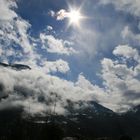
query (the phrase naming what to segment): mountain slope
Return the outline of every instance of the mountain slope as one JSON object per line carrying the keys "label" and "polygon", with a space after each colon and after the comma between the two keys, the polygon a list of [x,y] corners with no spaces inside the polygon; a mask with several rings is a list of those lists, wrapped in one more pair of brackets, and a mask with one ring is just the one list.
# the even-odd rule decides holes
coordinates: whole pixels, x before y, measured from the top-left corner
{"label": "mountain slope", "polygon": [[0,62],[0,66],[2,67],[6,67],[11,68],[17,70],[30,69],[28,70],[32,69],[27,65],[19,64],[8,64]]}

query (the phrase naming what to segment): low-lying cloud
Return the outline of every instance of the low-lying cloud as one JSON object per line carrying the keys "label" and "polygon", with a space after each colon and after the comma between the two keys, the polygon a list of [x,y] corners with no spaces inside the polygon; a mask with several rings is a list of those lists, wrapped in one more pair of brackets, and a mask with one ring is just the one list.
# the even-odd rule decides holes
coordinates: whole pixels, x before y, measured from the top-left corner
{"label": "low-lying cloud", "polygon": [[[0,69],[1,77],[0,81],[1,85],[1,98],[5,94],[10,95],[6,99],[2,99],[0,104],[0,108],[3,109],[7,107],[16,106],[22,106],[26,112],[30,112],[32,114],[42,114],[50,112],[53,110],[54,102],[56,102],[56,113],[63,114],[67,113],[66,106],[68,105],[67,102],[69,100],[73,102],[77,102],[82,101],[84,104],[88,101],[96,101],[101,104],[117,112],[121,112],[126,111],[132,107],[138,105],[140,102],[140,84],[139,77],[140,73],[139,68],[140,68],[140,64],[137,60],[137,65],[134,65],[133,68],[127,65],[133,61],[136,61],[135,56],[139,57],[139,52],[135,49],[131,48],[130,46],[126,46],[120,45],[115,48],[113,52],[116,56],[116,60],[105,58],[101,61],[102,67],[102,71],[100,76],[101,76],[103,80],[104,88],[99,87],[101,86],[91,84],[91,82],[86,79],[81,73],[76,82],[73,82],[61,79],[56,76],[47,75],[43,72],[39,70],[28,70],[18,71],[1,67]],[[124,48],[127,49],[127,53],[119,50]],[[124,61],[119,61],[122,59]]]}
{"label": "low-lying cloud", "polygon": [[[56,101],[56,113],[60,114],[64,114],[68,111],[64,109],[67,105],[67,100],[70,100],[74,102],[81,101],[92,100],[90,99],[95,98],[96,101],[96,96],[98,96],[97,89],[100,90],[96,87],[95,87],[81,75],[79,75],[79,80],[75,83],[58,78],[58,77],[47,75],[37,70],[28,70],[16,71],[8,68],[2,68],[1,66],[0,70],[1,76],[0,84],[4,86],[1,88],[1,97],[7,96],[3,94],[8,94],[8,96],[6,99],[2,99],[0,105],[0,109],[4,109],[8,107],[14,107],[21,106],[27,112],[33,114],[42,114],[47,112],[47,113],[51,112],[54,106],[54,102]],[[84,84],[84,82],[87,87],[83,87],[82,84]],[[8,92],[3,92],[6,91]]]}

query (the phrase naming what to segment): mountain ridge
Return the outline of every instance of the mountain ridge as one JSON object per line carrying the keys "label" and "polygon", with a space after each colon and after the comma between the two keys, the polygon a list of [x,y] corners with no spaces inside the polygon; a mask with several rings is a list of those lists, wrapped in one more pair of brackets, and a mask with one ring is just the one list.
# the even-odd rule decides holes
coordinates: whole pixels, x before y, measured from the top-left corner
{"label": "mountain ridge", "polygon": [[17,63],[13,64],[9,64],[1,62],[0,61],[0,66],[3,67],[11,68],[17,70],[24,70],[28,69],[31,70],[31,67],[27,65],[21,64],[15,64]]}

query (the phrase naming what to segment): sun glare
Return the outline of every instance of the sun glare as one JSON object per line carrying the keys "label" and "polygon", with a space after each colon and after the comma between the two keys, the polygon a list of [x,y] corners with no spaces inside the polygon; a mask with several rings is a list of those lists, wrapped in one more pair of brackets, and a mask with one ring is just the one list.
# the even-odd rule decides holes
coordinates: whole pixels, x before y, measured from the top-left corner
{"label": "sun glare", "polygon": [[71,23],[75,23],[79,22],[79,21],[81,17],[80,12],[75,10],[72,10],[69,14],[70,21]]}
{"label": "sun glare", "polygon": [[69,23],[69,24],[78,25],[79,27],[80,21],[82,18],[82,16],[79,10],[72,10],[68,13]]}

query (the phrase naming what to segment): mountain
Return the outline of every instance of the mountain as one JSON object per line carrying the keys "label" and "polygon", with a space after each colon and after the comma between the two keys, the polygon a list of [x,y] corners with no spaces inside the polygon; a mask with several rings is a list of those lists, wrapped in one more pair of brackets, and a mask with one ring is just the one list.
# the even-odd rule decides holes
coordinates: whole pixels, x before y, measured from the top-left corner
{"label": "mountain", "polygon": [[[69,134],[70,132],[73,136],[75,132],[83,135],[85,136],[94,137],[116,137],[120,135],[121,135],[120,129],[119,128],[118,115],[111,110],[105,107],[94,101],[89,101],[88,103],[87,101],[87,106],[79,109],[75,110],[72,111],[72,109],[70,110],[71,114],[67,116],[68,121],[67,126],[69,126],[68,131]],[[82,104],[82,103],[83,102],[79,103]]]}
{"label": "mountain", "polygon": [[[20,135],[19,137],[24,135],[25,140],[26,139],[28,134],[28,136],[32,138],[30,139],[38,140],[38,139],[42,140],[41,137],[42,133],[46,136],[50,135],[50,133],[54,135],[58,132],[62,133],[63,131],[63,136],[77,136],[77,135],[81,137],[90,139],[102,137],[107,137],[114,140],[119,138],[119,136],[127,134],[134,138],[134,140],[139,139],[140,137],[139,131],[140,129],[140,109],[138,106],[137,111],[129,111],[123,114],[118,114],[104,107],[96,102],[90,101],[92,102],[88,102],[88,106],[77,109],[72,108],[71,106],[67,107],[67,108],[69,112],[66,116],[60,115],[51,115],[45,114],[47,115],[42,117],[40,116],[30,116],[26,115],[26,117],[23,117],[23,110],[20,108],[13,108],[5,110],[1,110],[0,113],[0,136],[7,136],[11,137],[11,135],[15,138],[19,133]],[[82,104],[81,102],[78,104]]]}
{"label": "mountain", "polygon": [[137,106],[136,106],[132,108],[128,111],[120,115],[119,122],[120,120],[120,125],[123,131],[123,133],[126,133],[130,135],[135,137],[136,135],[140,140],[140,133],[139,135],[140,127],[140,105],[139,105]]}
{"label": "mountain", "polygon": [[[22,130],[24,134],[28,132],[24,132],[30,128],[34,131],[36,136],[40,135],[46,128],[49,129],[55,126],[59,127],[62,132],[63,132],[65,136],[71,136],[80,135],[86,137],[91,137],[91,138],[95,137],[99,137],[108,136],[108,137],[112,136],[116,136],[120,135],[116,126],[117,126],[116,121],[116,114],[112,111],[106,108],[95,102],[88,102],[89,107],[87,107],[80,109],[75,109],[71,107],[73,106],[68,106],[67,108],[70,113],[69,114],[64,116],[62,114],[61,116],[55,115],[48,116],[48,115],[42,117],[38,116],[36,116],[32,117],[27,115],[24,119],[23,116],[22,118],[23,112],[21,108],[13,108],[5,110],[0,111],[0,135],[6,135],[10,137],[11,137],[12,134],[17,135],[17,133],[22,133]],[[82,107],[82,102],[78,102]],[[8,129],[8,133],[6,133],[7,131]],[[18,131],[20,130],[21,132]]]}
{"label": "mountain", "polygon": [[8,64],[0,62],[0,66],[3,67],[7,67],[17,70],[21,70],[30,69],[28,70],[32,69],[27,65],[19,64]]}
{"label": "mountain", "polygon": [[[140,136],[139,132],[140,128],[140,117],[138,112],[140,112],[139,106],[137,111],[129,111],[121,115],[114,112],[109,109],[106,108],[96,102],[90,101],[92,102],[88,102],[88,106],[84,108],[74,110],[74,109],[67,107],[71,110],[69,114],[64,116],[62,115],[53,115],[49,116],[47,113],[46,116],[40,117],[42,116],[29,116],[23,117],[23,110],[20,108],[13,108],[5,110],[0,111],[0,136],[6,136],[14,139],[18,136],[21,140],[21,135],[25,140],[28,137],[35,140],[43,140],[43,138],[41,139],[42,135],[46,135],[43,137],[47,137],[51,135],[56,135],[62,133],[63,133],[63,136],[79,136],[85,139],[86,138],[90,139],[102,137],[110,138],[110,140],[116,140],[122,135],[129,135],[135,139],[133,140],[139,140]],[[134,109],[137,108],[136,106]],[[82,104],[81,101],[80,104]]]}

